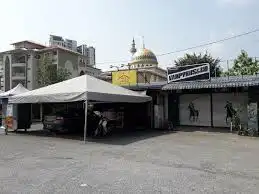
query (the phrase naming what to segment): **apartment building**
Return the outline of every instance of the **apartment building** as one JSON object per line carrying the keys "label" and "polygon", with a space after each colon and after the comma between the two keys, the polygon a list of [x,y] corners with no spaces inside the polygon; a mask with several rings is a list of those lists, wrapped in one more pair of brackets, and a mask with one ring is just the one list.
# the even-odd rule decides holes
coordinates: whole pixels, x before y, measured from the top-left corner
{"label": "apartment building", "polygon": [[60,46],[52,46],[48,47],[31,41],[23,41],[19,42],[13,43],[14,49],[3,52],[0,53],[0,68],[2,70],[1,89],[3,91],[7,91],[15,87],[18,83],[22,83],[25,87],[31,90],[38,88],[38,83],[37,76],[39,60],[43,55],[49,55],[52,59],[52,64],[57,66],[57,68],[64,68],[68,69],[71,73],[71,78],[74,77],[85,74],[88,74],[94,76],[98,76],[101,72],[101,70],[88,65],[87,64],[87,57],[82,54]]}
{"label": "apartment building", "polygon": [[77,52],[77,41],[68,39],[64,39],[62,36],[50,35],[49,40],[49,46],[58,46],[66,48],[73,51]]}
{"label": "apartment building", "polygon": [[92,67],[96,65],[95,56],[95,48],[91,46],[92,47],[88,47],[87,54],[88,62],[89,66],[93,66]]}
{"label": "apartment building", "polygon": [[[77,52],[70,49],[65,48],[61,46],[52,46],[48,47],[34,42],[25,40],[11,44],[15,47],[11,50],[5,51],[0,53],[0,66],[1,88],[2,91],[7,91],[15,87],[20,83],[28,89],[31,90],[39,88],[37,76],[38,74],[38,69],[40,58],[47,54],[52,60],[52,65],[54,65],[58,68],[64,68],[68,69],[71,73],[71,78],[79,76],[84,74],[88,74],[92,76],[98,76],[101,72],[101,70],[88,65],[87,64],[87,57]],[[32,120],[36,121],[40,121],[42,118],[42,106],[39,104],[32,104]]]}
{"label": "apartment building", "polygon": [[62,47],[72,51],[77,52],[86,57],[85,58],[86,65],[90,66],[95,67],[96,63],[95,62],[95,48],[91,46],[88,47],[86,44],[84,44],[77,46],[77,41],[63,38],[62,36],[50,35],[49,40],[49,44],[51,47],[56,46]]}
{"label": "apartment building", "polygon": [[87,54],[88,50],[88,49],[87,45],[84,44],[77,47],[77,52],[81,53],[82,55],[87,56],[88,52]]}
{"label": "apartment building", "polygon": [[86,47],[88,46],[84,44],[77,47],[77,52],[81,53],[82,55],[86,57],[86,63],[88,66],[95,67],[96,64],[95,59],[95,48],[91,46],[90,47]]}
{"label": "apartment building", "polygon": [[22,42],[17,42],[12,44],[14,47],[14,49],[10,50],[0,53],[0,57],[2,62],[2,66],[0,67],[2,70],[1,89],[3,91],[7,91],[11,89],[20,83],[22,84],[30,90],[35,88],[38,86],[34,86],[34,80],[33,71],[34,69],[37,65],[37,52],[38,50],[46,48],[44,45],[42,45],[29,41],[20,41]]}

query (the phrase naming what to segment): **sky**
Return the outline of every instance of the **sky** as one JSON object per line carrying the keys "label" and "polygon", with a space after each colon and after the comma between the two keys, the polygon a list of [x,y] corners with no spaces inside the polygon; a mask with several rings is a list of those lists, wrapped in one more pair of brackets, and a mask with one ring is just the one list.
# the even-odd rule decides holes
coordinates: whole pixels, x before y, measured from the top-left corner
{"label": "sky", "polygon": [[[133,36],[136,40],[137,48],[142,48],[142,36],[144,36],[145,47],[152,50],[156,55],[185,48],[217,40],[252,30],[259,28],[259,1],[254,0],[158,0],[68,0],[1,0],[1,5],[0,16],[1,20],[0,43],[0,52],[12,48],[10,44],[17,41],[26,40],[32,40],[44,44],[48,44],[49,34],[60,35],[66,38],[77,40],[79,44],[85,44],[96,47],[96,59],[97,67],[107,71],[113,62],[129,60],[131,56],[129,52]],[[177,58],[181,57],[186,53],[203,53],[207,51],[214,57],[224,60],[235,58],[242,49],[246,50],[250,56],[259,57],[259,32],[250,35],[210,46],[158,57],[159,66],[163,68],[172,66]],[[222,67],[226,69],[226,62],[222,62]]]}

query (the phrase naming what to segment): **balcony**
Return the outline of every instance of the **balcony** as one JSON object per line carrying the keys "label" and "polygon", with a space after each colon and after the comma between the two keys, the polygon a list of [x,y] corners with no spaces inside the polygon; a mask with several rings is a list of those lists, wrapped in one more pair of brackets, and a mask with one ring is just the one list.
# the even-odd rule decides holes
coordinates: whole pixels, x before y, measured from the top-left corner
{"label": "balcony", "polygon": [[52,64],[57,64],[58,62],[58,56],[56,55],[52,55]]}
{"label": "balcony", "polygon": [[80,59],[79,62],[79,66],[81,67],[85,67],[86,65],[86,63],[84,59]]}
{"label": "balcony", "polygon": [[13,62],[12,67],[25,67],[26,63],[20,63],[22,62],[18,63],[14,63]]}
{"label": "balcony", "polygon": [[16,72],[12,73],[12,80],[25,80],[25,77],[26,79],[25,73],[14,73]]}

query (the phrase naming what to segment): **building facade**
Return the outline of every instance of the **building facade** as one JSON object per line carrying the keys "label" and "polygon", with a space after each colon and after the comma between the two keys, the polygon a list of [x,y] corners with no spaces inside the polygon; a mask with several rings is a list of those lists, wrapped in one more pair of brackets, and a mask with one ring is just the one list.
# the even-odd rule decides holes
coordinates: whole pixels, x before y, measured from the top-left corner
{"label": "building facade", "polygon": [[88,65],[94,67],[96,65],[95,54],[95,48],[91,46],[87,48],[87,55],[86,55],[88,60],[87,63]]}
{"label": "building facade", "polygon": [[[143,45],[143,47],[138,50],[136,49],[135,44],[135,40],[133,39],[132,45],[130,51],[131,55],[131,60],[128,64],[124,65],[127,69],[134,70],[138,71],[137,72],[137,83],[147,83],[162,82],[167,80],[167,75],[166,77],[167,72],[163,69],[158,66],[158,63],[156,55],[150,50],[148,49]],[[112,72],[114,71],[110,71],[106,72],[103,72],[100,77],[100,78],[109,82],[112,82]]]}
{"label": "building facade", "polygon": [[77,50],[77,41],[68,39],[64,39],[62,36],[50,35],[49,40],[49,46],[58,46],[63,47],[76,52]]}
{"label": "building facade", "polygon": [[52,60],[52,65],[54,65],[58,68],[65,68],[71,72],[71,78],[79,76],[84,74],[88,74],[94,76],[98,76],[102,71],[86,64],[87,57],[77,52],[57,46],[48,47],[29,41],[22,41],[13,44],[14,49],[0,53],[0,63],[2,71],[1,88],[2,91],[7,91],[13,88],[20,83],[27,88],[31,90],[38,88],[38,84],[37,75],[39,62],[40,58],[44,55],[48,55]]}
{"label": "building facade", "polygon": [[85,55],[86,60],[87,61],[85,61],[88,66],[95,67],[96,63],[95,58],[95,48],[91,46],[90,47],[86,47],[88,46],[84,44],[77,47],[77,52],[81,53],[84,57]]}
{"label": "building facade", "polygon": [[96,64],[95,59],[95,48],[91,46],[88,47],[86,44],[83,44],[78,46],[76,40],[64,39],[62,36],[50,35],[49,39],[49,43],[50,47],[56,46],[65,48],[66,49],[79,53],[85,57],[85,63],[90,66],[95,67]]}
{"label": "building facade", "polygon": [[87,53],[88,49],[87,45],[84,44],[77,47],[77,52],[81,53],[82,55],[87,56]]}
{"label": "building facade", "polygon": [[249,104],[254,101],[257,107],[258,99],[257,101],[258,96],[256,92],[259,84],[259,77],[255,76],[233,76],[229,77],[210,78],[210,80],[196,81],[198,80],[173,82],[166,85],[161,89],[168,92],[168,101],[172,102],[168,108],[168,113],[170,121],[174,122],[175,125],[186,126],[216,127],[230,129],[230,122],[233,116],[237,116],[242,126],[246,128],[249,122],[248,116],[249,110]]}

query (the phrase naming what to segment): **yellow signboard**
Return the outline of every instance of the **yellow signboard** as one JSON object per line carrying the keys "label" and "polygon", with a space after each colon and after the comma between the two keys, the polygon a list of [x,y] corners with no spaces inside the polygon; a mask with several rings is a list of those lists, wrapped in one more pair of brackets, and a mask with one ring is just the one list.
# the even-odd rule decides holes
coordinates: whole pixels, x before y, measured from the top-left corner
{"label": "yellow signboard", "polygon": [[112,82],[113,84],[122,86],[125,85],[136,85],[137,81],[137,74],[136,70],[124,70],[122,71],[112,72]]}

